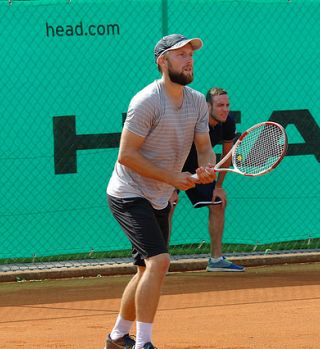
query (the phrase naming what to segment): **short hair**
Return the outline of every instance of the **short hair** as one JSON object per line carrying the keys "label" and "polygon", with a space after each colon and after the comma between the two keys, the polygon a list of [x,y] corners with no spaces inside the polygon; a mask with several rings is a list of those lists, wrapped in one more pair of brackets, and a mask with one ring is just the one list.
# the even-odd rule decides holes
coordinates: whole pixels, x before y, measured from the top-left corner
{"label": "short hair", "polygon": [[209,89],[206,95],[206,101],[211,104],[212,103],[212,99],[214,96],[227,95],[228,93],[225,89],[217,87],[214,87]]}

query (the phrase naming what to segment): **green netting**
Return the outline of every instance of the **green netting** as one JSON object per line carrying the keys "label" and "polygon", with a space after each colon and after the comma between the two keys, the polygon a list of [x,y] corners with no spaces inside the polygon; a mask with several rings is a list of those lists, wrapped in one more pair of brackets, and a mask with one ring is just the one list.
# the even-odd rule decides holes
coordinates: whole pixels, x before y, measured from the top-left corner
{"label": "green netting", "polygon": [[[224,243],[236,246],[289,242],[301,240],[308,241],[320,238],[319,214],[320,206],[320,132],[319,128],[320,54],[320,1],[314,1],[150,1],[66,1],[0,1],[0,62],[1,68],[0,91],[1,131],[0,166],[1,189],[0,206],[0,259],[69,254],[122,250],[129,247],[127,240],[106,206],[105,189],[116,159],[120,133],[129,101],[136,92],[159,76],[153,58],[153,46],[163,34],[178,32],[188,36],[200,36],[204,42],[204,48],[195,54],[195,81],[191,86],[205,93],[210,86],[221,86],[229,91],[233,111],[237,111],[238,118],[237,131],[242,132],[255,123],[271,119],[286,127],[290,144],[287,157],[275,171],[261,178],[249,178],[228,174],[225,184],[229,198]],[[193,210],[183,192],[175,214],[171,244],[197,246],[203,241],[208,241],[206,209]]]}

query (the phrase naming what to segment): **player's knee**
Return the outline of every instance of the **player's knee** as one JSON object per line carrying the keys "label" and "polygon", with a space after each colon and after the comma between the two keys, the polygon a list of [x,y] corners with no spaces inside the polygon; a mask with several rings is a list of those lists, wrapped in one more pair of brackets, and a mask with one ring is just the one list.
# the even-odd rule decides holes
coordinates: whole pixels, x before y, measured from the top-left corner
{"label": "player's knee", "polygon": [[170,263],[170,257],[168,253],[162,253],[164,254],[159,254],[159,255],[148,258],[146,261],[147,268],[149,268],[149,270],[156,272],[163,275],[167,273],[169,269]]}
{"label": "player's knee", "polygon": [[166,274],[168,271],[170,264],[170,258],[169,254],[165,253],[158,256],[159,257],[158,260],[159,271],[164,274]]}

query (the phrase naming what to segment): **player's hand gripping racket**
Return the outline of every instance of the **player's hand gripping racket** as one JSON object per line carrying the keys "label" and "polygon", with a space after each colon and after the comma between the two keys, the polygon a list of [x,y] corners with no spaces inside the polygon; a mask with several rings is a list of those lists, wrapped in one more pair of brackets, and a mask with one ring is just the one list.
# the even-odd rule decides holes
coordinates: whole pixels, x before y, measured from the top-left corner
{"label": "player's hand gripping racket", "polygon": [[[267,121],[254,125],[241,135],[227,155],[219,162],[215,165],[214,170],[218,172],[234,172],[246,176],[259,176],[267,173],[274,169],[281,161],[284,157],[286,153],[288,142],[285,130],[282,126],[275,122]],[[230,156],[232,157],[232,167],[226,168],[222,167]],[[191,176],[198,179],[197,173]]]}

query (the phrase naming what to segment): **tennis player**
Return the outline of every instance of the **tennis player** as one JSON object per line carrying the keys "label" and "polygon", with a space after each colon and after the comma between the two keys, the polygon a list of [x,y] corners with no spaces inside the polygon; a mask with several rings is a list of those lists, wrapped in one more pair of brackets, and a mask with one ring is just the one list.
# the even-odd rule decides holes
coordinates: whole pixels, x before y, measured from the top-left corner
{"label": "tennis player", "polygon": [[[209,183],[216,179],[213,168],[215,161],[215,155],[212,149],[208,130],[208,109],[204,95],[187,86],[193,79],[193,51],[200,49],[203,44],[200,38],[189,39],[179,34],[172,34],[161,39],[154,48],[155,61],[161,74],[161,79],[155,81],[136,94],[131,101],[122,133],[117,161],[107,188],[108,203],[111,211],[132,244],[132,253],[137,272],[125,288],[121,301],[120,310],[114,327],[107,337],[105,349],[129,348],[140,349],[154,349],[152,342],[152,327],[159,301],[162,284],[170,264],[170,257],[168,251],[170,198],[175,188],[186,190],[194,187],[196,183]],[[196,170],[199,180],[190,177],[192,173],[181,171],[194,141],[199,165]],[[134,321],[136,321],[136,341],[129,334]]]}

